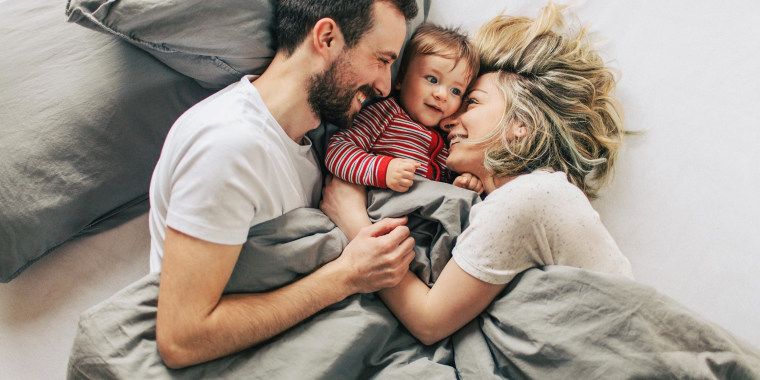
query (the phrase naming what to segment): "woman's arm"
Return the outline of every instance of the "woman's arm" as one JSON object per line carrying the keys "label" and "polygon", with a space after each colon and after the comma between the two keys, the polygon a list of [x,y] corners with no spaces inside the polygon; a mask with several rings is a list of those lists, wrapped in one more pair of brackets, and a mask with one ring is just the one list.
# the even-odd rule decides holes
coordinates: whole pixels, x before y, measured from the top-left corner
{"label": "woman's arm", "polygon": [[[383,289],[379,293],[384,302],[413,335],[425,344],[432,344],[450,335],[481,313],[506,286],[506,284],[495,285],[479,280],[463,271],[453,259],[447,263],[433,288],[429,288],[413,272],[408,272],[400,284],[392,288]],[[366,213],[366,191],[364,186],[354,185],[336,178],[327,178],[321,208],[351,240],[361,228],[371,223]]]}
{"label": "woman's arm", "polygon": [[330,175],[326,175],[325,180],[320,208],[347,237],[351,242],[363,227],[370,226],[372,222],[366,212],[367,206],[367,195],[365,186],[347,182],[337,177]]}
{"label": "woman's arm", "polygon": [[429,288],[413,272],[408,272],[400,284],[392,288],[387,288],[379,291],[379,295],[390,309],[412,334],[424,344],[432,344],[454,333],[482,312],[506,286],[506,284],[490,284],[473,277],[460,268],[454,260],[449,260],[433,287]]}

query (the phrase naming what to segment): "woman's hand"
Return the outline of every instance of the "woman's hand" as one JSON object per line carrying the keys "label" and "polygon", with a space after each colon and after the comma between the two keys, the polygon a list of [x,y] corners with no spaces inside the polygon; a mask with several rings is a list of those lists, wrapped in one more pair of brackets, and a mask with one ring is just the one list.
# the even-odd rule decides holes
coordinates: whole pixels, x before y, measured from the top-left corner
{"label": "woman's hand", "polygon": [[373,225],[366,212],[366,200],[367,198],[365,186],[348,183],[329,174],[325,179],[325,184],[322,194],[322,200],[320,203],[320,209],[342,230],[350,241],[358,234],[362,227]]}
{"label": "woman's hand", "polygon": [[455,186],[473,191],[480,194],[484,191],[484,187],[482,181],[477,177],[469,173],[465,173],[458,176],[453,182]]}

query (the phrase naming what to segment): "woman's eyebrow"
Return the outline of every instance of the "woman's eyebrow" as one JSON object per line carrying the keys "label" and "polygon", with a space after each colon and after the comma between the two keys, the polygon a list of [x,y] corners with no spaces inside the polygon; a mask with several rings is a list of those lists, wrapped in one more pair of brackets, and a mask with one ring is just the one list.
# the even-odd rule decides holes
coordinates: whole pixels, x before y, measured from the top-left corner
{"label": "woman's eyebrow", "polygon": [[488,92],[482,89],[475,88],[470,90],[465,94],[468,96],[472,94],[472,93],[478,91],[483,93],[487,95],[488,93]]}

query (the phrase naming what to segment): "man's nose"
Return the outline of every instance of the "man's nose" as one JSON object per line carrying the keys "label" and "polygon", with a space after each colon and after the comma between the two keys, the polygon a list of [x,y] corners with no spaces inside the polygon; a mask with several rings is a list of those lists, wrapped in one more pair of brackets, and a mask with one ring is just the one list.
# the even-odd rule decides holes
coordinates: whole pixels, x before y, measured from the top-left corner
{"label": "man's nose", "polygon": [[391,74],[390,65],[388,65],[386,69],[382,71],[375,81],[373,86],[379,97],[385,97],[389,95],[391,87]]}

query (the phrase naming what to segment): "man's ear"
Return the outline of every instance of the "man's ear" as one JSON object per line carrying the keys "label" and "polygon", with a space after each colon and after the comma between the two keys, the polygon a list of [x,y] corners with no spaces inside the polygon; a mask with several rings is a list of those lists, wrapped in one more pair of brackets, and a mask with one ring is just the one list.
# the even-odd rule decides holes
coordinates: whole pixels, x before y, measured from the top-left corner
{"label": "man's ear", "polygon": [[400,91],[401,89],[402,83],[406,74],[404,69],[402,67],[397,73],[393,87],[395,90]]}
{"label": "man's ear", "polygon": [[313,50],[319,55],[331,62],[344,50],[345,43],[344,36],[335,22],[335,21],[329,18],[324,18],[317,21],[310,34]]}

